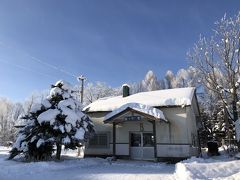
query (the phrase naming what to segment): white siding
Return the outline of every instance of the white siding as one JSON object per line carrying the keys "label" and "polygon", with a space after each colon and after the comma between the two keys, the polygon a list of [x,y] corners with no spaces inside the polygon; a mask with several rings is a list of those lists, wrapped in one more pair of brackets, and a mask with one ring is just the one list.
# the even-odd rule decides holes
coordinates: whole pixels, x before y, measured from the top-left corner
{"label": "white siding", "polygon": [[129,144],[116,144],[116,155],[129,155]]}
{"label": "white siding", "polygon": [[[163,112],[165,116],[169,123],[163,122],[156,122],[156,129],[157,151],[157,157],[188,157],[192,155],[197,155],[197,149],[192,147],[192,134],[196,135],[197,131],[196,120],[193,109],[190,106],[184,107],[160,108]],[[116,155],[129,155],[129,143],[130,139],[129,134],[132,132],[141,132],[140,124],[142,123],[144,132],[153,132],[153,124],[145,120],[143,121],[126,122],[116,125]],[[110,144],[108,148],[102,149],[98,148],[90,149],[86,148],[85,154],[102,155],[112,155],[112,124],[103,124],[104,117],[107,113],[91,113],[87,115],[89,115],[93,122],[95,126],[96,132],[109,132],[110,137]],[[126,115],[126,114],[122,116],[123,119]]]}
{"label": "white siding", "polygon": [[188,136],[188,129],[186,126],[187,121],[186,120],[186,108],[177,107],[175,108],[161,108],[161,109],[164,113],[166,118],[169,122],[169,124],[162,122],[158,122],[157,125],[157,132],[156,130],[157,136],[157,143],[163,143],[182,144],[186,144],[190,143]]}
{"label": "white siding", "polygon": [[190,146],[188,145],[157,145],[157,153],[158,157],[189,157],[190,155]]}
{"label": "white siding", "polygon": [[87,155],[112,155],[112,125],[108,124],[104,124],[103,122],[104,116],[108,113],[90,113],[92,114],[88,114],[88,115],[93,122],[95,127],[94,126],[96,133],[101,132],[108,133],[109,137],[109,143],[110,143],[107,148],[89,148],[88,145],[86,146],[85,153]]}

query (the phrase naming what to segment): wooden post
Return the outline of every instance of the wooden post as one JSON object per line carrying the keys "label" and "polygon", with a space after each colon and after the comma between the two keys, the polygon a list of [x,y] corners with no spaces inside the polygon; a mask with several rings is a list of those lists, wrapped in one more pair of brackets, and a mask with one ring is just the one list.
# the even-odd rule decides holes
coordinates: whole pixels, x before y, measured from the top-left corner
{"label": "wooden post", "polygon": [[116,125],[114,121],[113,123],[113,157],[117,156],[116,155]]}
{"label": "wooden post", "polygon": [[157,148],[156,135],[156,122],[157,121],[153,120],[153,129],[154,143],[154,157],[156,161],[157,159]]}

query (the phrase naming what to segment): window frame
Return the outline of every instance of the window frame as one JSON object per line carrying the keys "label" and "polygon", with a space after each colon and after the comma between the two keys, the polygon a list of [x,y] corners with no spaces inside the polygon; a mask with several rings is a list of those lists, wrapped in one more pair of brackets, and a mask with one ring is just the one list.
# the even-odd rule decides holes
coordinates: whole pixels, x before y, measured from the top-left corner
{"label": "window frame", "polygon": [[[110,145],[110,132],[108,131],[98,131],[100,132],[96,132],[94,136],[98,136],[97,143],[98,144],[92,145],[90,144],[91,138],[88,142],[88,149],[92,149],[96,148],[101,149],[109,149]],[[99,135],[104,135],[102,134],[106,135],[107,139],[106,145],[100,145],[99,142]]]}

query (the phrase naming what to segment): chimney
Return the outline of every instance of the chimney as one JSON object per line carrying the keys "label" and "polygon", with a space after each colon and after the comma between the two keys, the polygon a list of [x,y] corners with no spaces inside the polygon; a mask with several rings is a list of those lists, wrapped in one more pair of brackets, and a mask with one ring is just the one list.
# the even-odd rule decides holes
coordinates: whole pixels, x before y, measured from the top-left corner
{"label": "chimney", "polygon": [[128,84],[124,84],[122,85],[123,93],[123,97],[126,97],[130,95],[130,86]]}

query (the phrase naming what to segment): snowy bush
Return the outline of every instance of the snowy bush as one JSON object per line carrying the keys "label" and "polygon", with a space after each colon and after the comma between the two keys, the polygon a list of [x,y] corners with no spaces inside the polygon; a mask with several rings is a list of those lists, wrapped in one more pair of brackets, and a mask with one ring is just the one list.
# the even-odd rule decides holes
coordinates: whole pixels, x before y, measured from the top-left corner
{"label": "snowy bush", "polygon": [[9,159],[13,158],[19,154],[24,154],[25,158],[29,160],[42,160],[50,158],[55,150],[54,147],[57,147],[56,159],[60,159],[61,151],[61,146],[65,144],[65,148],[75,149],[80,146],[90,138],[94,133],[94,127],[92,121],[86,115],[81,112],[81,104],[73,97],[73,93],[72,86],[66,82],[62,81],[58,81],[52,88],[48,97],[41,102],[40,104],[36,104],[31,108],[30,112],[23,117],[26,121],[27,125],[19,131],[16,142],[14,143],[13,148],[10,153]]}

